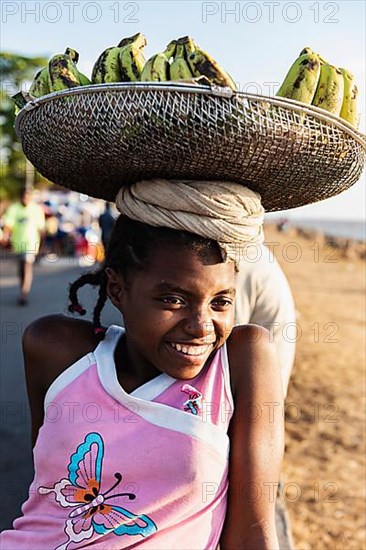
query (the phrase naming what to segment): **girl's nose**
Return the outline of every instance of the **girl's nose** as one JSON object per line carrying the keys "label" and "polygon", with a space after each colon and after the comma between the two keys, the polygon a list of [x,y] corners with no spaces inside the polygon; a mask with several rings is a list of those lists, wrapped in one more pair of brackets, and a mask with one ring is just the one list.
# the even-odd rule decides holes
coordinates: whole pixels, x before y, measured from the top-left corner
{"label": "girl's nose", "polygon": [[204,338],[209,336],[216,331],[215,330],[214,325],[212,321],[208,316],[201,314],[194,314],[187,319],[185,323],[185,329],[186,333],[193,337],[198,338]]}

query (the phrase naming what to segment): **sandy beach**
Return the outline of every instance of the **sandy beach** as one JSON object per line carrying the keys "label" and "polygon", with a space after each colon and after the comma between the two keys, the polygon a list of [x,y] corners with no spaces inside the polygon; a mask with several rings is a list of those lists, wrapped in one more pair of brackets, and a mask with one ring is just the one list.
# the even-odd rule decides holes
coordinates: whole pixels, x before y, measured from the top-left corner
{"label": "sandy beach", "polygon": [[[266,238],[288,278],[294,295],[298,317],[298,335],[296,359],[285,407],[286,431],[286,449],[283,469],[284,495],[292,524],[294,542],[297,550],[321,550],[325,549],[360,550],[365,548],[365,385],[365,261],[351,250],[346,253],[337,247],[329,246],[322,234],[301,235],[294,227],[282,234],[274,225],[266,225]],[[358,251],[365,246],[359,243]]]}

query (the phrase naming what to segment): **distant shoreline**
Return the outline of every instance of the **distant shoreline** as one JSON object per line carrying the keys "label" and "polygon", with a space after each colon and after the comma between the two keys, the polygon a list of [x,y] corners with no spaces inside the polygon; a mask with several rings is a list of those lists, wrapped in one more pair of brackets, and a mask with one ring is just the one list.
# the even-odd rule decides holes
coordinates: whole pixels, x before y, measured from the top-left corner
{"label": "distant shoreline", "polygon": [[279,214],[278,216],[266,216],[265,223],[272,224],[277,224],[282,219],[286,219],[289,227],[312,230],[320,232],[327,236],[345,238],[360,241],[366,241],[366,225],[364,221],[360,220],[344,220],[330,219],[288,218]]}
{"label": "distant shoreline", "polygon": [[281,219],[274,220],[273,217],[271,221],[266,220],[264,229],[265,237],[275,232],[290,242],[299,242],[308,241],[313,248],[315,245],[317,250],[330,251],[334,251],[335,257],[341,259],[354,261],[355,259],[366,260],[366,242],[365,238],[360,238],[348,237],[331,234],[328,228],[315,228],[312,224],[306,228],[305,225],[295,225],[292,220],[281,226]]}

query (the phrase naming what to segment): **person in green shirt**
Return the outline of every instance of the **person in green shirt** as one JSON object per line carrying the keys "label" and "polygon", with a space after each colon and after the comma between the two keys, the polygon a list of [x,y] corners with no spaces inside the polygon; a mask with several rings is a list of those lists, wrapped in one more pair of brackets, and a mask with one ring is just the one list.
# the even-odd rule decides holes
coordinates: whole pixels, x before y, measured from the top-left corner
{"label": "person in green shirt", "polygon": [[13,203],[7,210],[4,216],[4,241],[10,240],[12,248],[19,260],[19,265],[20,293],[18,303],[20,305],[26,305],[33,280],[33,265],[39,250],[41,240],[45,227],[45,217],[43,208],[32,200],[32,192],[27,189],[23,189],[21,193],[19,202]]}

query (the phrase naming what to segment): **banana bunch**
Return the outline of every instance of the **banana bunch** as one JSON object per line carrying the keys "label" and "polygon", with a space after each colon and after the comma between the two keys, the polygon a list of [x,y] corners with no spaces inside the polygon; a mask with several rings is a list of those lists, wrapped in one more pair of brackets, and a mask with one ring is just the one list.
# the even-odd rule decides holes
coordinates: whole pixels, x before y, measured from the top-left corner
{"label": "banana bunch", "polygon": [[305,47],[293,64],[276,95],[292,99],[321,108],[333,114],[342,118],[357,128],[359,124],[359,117],[357,105],[358,89],[353,75],[348,71],[330,64],[321,56],[308,47]]}
{"label": "banana bunch", "polygon": [[107,48],[99,57],[93,67],[91,80],[93,84],[125,82],[131,82],[140,80],[141,74],[145,65],[145,59],[143,53],[143,49],[147,43],[146,39],[143,34],[138,33],[132,36],[122,39],[118,46]]}
{"label": "banana bunch", "polygon": [[[143,81],[187,81],[226,87],[235,91],[237,87],[231,76],[206,52],[200,48],[189,35],[171,41],[162,52],[155,54],[146,61],[143,52],[147,42],[145,36],[140,32],[132,36],[123,38],[117,46],[110,47],[103,51],[95,63],[92,71],[91,80],[77,69],[79,54],[71,48],[67,48],[64,54],[53,55],[47,66],[38,71],[27,94],[20,92],[13,97],[18,109],[31,99],[41,97],[49,93],[79,86],[94,84]],[[290,68],[276,95],[319,107],[345,120],[357,128],[359,124],[358,101],[358,88],[353,75],[347,69],[335,67],[309,47],[304,47]],[[266,112],[268,105],[263,103]],[[302,114],[301,121],[306,117]]]}
{"label": "banana bunch", "polygon": [[87,85],[91,83],[90,81],[83,73],[79,72],[76,66],[80,54],[71,48],[67,48],[64,54],[57,54],[50,59],[48,66],[43,68],[37,72],[29,90],[29,95],[32,98],[39,98],[49,93],[75,87],[82,85]]}
{"label": "banana bunch", "polygon": [[195,43],[191,37],[186,36],[175,40],[171,41],[163,52],[153,55],[146,63],[141,75],[141,81],[185,81],[195,79],[205,83],[210,83],[220,86],[229,87],[235,91],[236,86],[233,80],[223,68],[206,52],[200,49]]}

